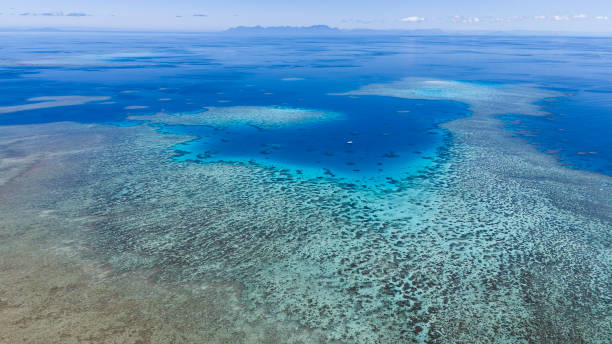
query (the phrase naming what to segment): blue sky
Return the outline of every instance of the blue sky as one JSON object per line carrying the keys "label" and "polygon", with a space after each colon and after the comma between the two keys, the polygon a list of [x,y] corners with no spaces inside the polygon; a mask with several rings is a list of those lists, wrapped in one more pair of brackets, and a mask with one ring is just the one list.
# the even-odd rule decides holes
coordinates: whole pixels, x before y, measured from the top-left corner
{"label": "blue sky", "polygon": [[419,1],[403,0],[258,0],[254,1],[236,0],[88,0],[1,0],[0,5],[0,27],[77,27],[135,29],[212,31],[240,25],[261,25],[265,26],[288,25],[299,26],[321,24],[343,28],[408,29],[439,28],[449,30],[533,30],[559,31],[612,32],[612,0],[429,0]]}

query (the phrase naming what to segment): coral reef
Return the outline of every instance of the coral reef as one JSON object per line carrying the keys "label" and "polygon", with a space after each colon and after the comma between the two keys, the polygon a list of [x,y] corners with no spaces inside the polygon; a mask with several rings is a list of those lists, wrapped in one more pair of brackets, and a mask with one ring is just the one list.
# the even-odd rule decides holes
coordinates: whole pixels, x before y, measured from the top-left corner
{"label": "coral reef", "polygon": [[[169,148],[189,138],[159,133],[144,125],[130,127],[88,126],[67,123],[0,128],[0,161],[4,174],[0,187],[1,271],[0,318],[5,329],[2,340],[37,338],[49,324],[62,324],[51,338],[80,338],[81,333],[94,342],[111,336],[120,342],[183,340],[221,342],[344,342],[348,343],[449,342],[515,343],[520,342],[606,342],[612,332],[610,317],[610,229],[612,225],[611,177],[567,168],[504,130],[494,114],[511,111],[501,105],[503,97],[482,95],[500,93],[527,97],[524,104],[510,99],[509,106],[537,115],[539,111],[531,102],[557,93],[530,88],[506,86],[501,91],[449,82],[449,98],[471,102],[475,115],[443,124],[454,136],[451,143],[439,151],[433,164],[411,177],[397,180],[397,189],[383,190],[295,177],[290,171],[247,164],[177,162]],[[369,86],[353,94],[404,95],[403,85]],[[23,242],[36,242],[40,247],[25,257]],[[76,313],[84,317],[78,330],[70,327]],[[41,260],[51,262],[40,270]]]}

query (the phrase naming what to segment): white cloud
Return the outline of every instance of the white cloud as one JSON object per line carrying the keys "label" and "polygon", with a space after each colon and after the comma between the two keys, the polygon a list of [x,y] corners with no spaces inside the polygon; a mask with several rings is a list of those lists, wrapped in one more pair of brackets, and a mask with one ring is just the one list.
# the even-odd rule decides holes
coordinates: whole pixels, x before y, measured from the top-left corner
{"label": "white cloud", "polygon": [[565,21],[569,20],[569,17],[566,15],[557,15],[553,16],[553,18],[555,21]]}
{"label": "white cloud", "polygon": [[457,16],[453,16],[452,18],[451,16],[451,21],[455,23],[461,22],[462,23],[478,23],[482,20],[478,17],[471,17]]}
{"label": "white cloud", "polygon": [[400,20],[403,22],[421,22],[425,20],[425,18],[416,16],[408,16],[410,17],[405,17]]}
{"label": "white cloud", "polygon": [[580,19],[584,19],[588,17],[586,14],[577,14],[579,15],[574,15],[573,18]]}
{"label": "white cloud", "polygon": [[538,15],[539,16],[534,16],[534,19],[539,20],[543,20],[547,18],[546,16]]}
{"label": "white cloud", "polygon": [[598,20],[607,20],[610,18],[607,16],[596,16],[595,18]]}
{"label": "white cloud", "polygon": [[376,23],[380,24],[384,23],[384,19],[366,19],[352,18],[348,18],[346,19],[342,19],[341,23],[345,23],[356,24],[365,25],[376,24]]}
{"label": "white cloud", "polygon": [[[510,16],[508,17],[478,17],[481,23],[482,22],[486,22],[503,23],[507,23],[523,21],[529,18],[530,17],[522,16]],[[473,20],[473,22],[477,22],[479,21]]]}
{"label": "white cloud", "polygon": [[38,13],[34,13],[28,12],[18,14],[21,16],[61,16],[74,17],[78,17],[93,16],[90,14],[79,12],[74,12],[66,13],[66,14],[60,11],[61,12],[57,12],[51,13],[52,12]]}

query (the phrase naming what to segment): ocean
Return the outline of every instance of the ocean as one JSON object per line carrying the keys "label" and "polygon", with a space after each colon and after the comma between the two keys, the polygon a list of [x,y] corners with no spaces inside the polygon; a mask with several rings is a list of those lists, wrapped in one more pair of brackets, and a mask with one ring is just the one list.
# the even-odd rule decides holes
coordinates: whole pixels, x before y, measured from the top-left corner
{"label": "ocean", "polygon": [[[612,194],[612,37],[370,34],[347,33],[319,35],[237,35],[218,33],[69,32],[4,32],[0,34],[0,214],[2,246],[0,317],[12,338],[63,338],[76,332],[110,338],[119,334],[152,342],[341,342],[345,343],[456,342],[604,342],[612,333],[609,319],[610,241]],[[80,329],[54,323],[76,323]],[[37,318],[18,325],[21,317]],[[113,335],[106,330],[120,322]]]}

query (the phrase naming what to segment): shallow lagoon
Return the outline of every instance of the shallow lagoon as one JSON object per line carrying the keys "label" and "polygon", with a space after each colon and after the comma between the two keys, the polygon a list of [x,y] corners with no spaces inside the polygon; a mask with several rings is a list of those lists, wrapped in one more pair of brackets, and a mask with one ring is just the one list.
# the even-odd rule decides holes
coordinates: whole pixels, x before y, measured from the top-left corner
{"label": "shallow lagoon", "polygon": [[323,106],[345,112],[329,119],[310,123],[298,123],[278,128],[264,128],[247,124],[224,127],[206,126],[165,126],[163,132],[198,136],[200,139],[175,147],[183,153],[177,159],[203,162],[218,161],[251,161],[264,165],[291,168],[294,173],[307,173],[310,178],[331,177],[353,182],[368,183],[385,183],[387,178],[400,179],[407,174],[415,174],[411,167],[421,168],[429,160],[435,158],[437,148],[444,144],[445,131],[436,125],[463,116],[467,113],[465,106],[448,102],[395,102],[377,97],[365,97],[361,99],[336,99],[331,107],[331,101],[317,103]]}

